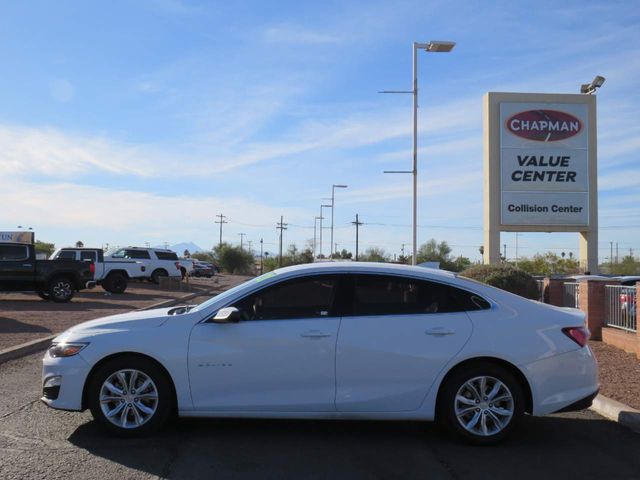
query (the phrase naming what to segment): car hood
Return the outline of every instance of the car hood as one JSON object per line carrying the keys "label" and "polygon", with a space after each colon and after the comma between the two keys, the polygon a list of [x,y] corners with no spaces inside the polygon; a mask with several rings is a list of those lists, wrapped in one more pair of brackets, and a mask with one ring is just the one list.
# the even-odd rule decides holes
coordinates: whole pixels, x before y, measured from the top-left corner
{"label": "car hood", "polygon": [[135,329],[159,327],[172,317],[167,313],[171,310],[175,309],[175,307],[166,308],[142,311],[135,311],[127,313],[109,316],[85,322],[75,326],[65,332],[71,334],[91,334],[108,331],[134,330]]}

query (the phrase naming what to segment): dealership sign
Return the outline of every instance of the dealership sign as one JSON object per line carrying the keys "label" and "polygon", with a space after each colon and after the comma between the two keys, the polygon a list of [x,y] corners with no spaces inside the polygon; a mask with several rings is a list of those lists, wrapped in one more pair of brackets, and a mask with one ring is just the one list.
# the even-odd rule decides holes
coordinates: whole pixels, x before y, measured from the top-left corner
{"label": "dealership sign", "polygon": [[571,103],[564,104],[539,103],[502,102],[500,106],[500,132],[501,224],[507,226],[589,226],[589,146],[587,105]]}
{"label": "dealership sign", "polygon": [[11,232],[0,232],[0,242],[13,243],[21,243],[30,244],[34,243],[34,232],[22,231],[13,231]]}

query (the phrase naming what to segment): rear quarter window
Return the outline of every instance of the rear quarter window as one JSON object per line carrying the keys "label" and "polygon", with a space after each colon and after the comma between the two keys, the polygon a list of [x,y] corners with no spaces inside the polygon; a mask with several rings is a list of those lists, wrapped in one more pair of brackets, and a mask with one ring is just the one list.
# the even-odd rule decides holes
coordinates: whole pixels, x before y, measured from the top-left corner
{"label": "rear quarter window", "polygon": [[156,251],[154,252],[159,260],[178,260],[177,254],[174,252],[166,252]]}

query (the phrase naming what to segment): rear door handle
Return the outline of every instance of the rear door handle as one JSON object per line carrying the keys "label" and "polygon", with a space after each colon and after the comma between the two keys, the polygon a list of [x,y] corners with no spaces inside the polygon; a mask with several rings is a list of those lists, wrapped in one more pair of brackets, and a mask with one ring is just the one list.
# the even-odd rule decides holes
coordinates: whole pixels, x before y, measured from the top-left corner
{"label": "rear door handle", "polygon": [[330,337],[331,335],[332,334],[316,330],[312,330],[299,334],[302,336],[300,337],[311,338],[319,338]]}
{"label": "rear door handle", "polygon": [[34,265],[30,264],[22,264],[23,267],[31,267]]}
{"label": "rear door handle", "polygon": [[425,332],[426,335],[435,336],[444,336],[451,335],[455,334],[455,331],[447,329],[443,327],[435,327],[433,328],[427,329]]}

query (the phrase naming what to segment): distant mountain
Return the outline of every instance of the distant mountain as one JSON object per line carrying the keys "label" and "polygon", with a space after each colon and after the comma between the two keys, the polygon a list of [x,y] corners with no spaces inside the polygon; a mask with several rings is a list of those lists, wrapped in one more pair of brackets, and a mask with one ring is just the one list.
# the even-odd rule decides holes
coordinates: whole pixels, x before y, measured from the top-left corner
{"label": "distant mountain", "polygon": [[[170,246],[169,245],[169,249],[175,252],[181,257],[186,249],[191,253],[194,253],[204,251],[201,247],[192,242],[184,242],[180,243]],[[156,248],[164,248],[163,244],[153,247]]]}

